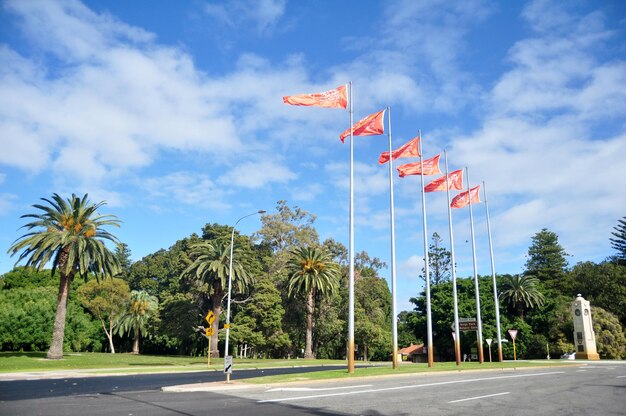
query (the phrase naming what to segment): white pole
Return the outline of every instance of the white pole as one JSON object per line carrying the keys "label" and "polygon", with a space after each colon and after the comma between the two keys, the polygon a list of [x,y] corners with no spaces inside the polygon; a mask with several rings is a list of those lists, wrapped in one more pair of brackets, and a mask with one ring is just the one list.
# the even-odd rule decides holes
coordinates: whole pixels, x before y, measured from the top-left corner
{"label": "white pole", "polygon": [[390,107],[387,107],[388,115],[388,128],[389,150],[390,159],[389,162],[389,175],[390,197],[391,247],[391,275],[392,297],[392,327],[393,349],[393,354],[392,365],[393,369],[398,369],[398,363],[397,357],[398,345],[397,324],[396,281],[395,250],[395,228],[394,205],[393,168],[393,158],[392,141],[391,120]]}
{"label": "white pole", "polygon": [[427,321],[427,330],[428,366],[432,368],[434,364],[433,340],[432,333],[432,320],[431,305],[430,282],[429,262],[427,221],[426,210],[424,184],[424,176],[423,159],[422,144],[421,131],[419,131],[418,136],[419,153],[421,174],[422,211],[423,215],[424,248],[426,291]]}
{"label": "white pole", "polygon": [[454,251],[454,244],[452,223],[451,202],[449,185],[447,151],[444,150],[445,159],[446,177],[447,199],[448,205],[449,228],[451,251],[451,265],[453,288],[454,317],[455,337],[454,341],[455,343],[455,357],[457,366],[460,366],[461,361],[460,354],[460,334],[459,327],[458,304],[456,276],[456,267]]}
{"label": "white pole", "polygon": [[489,242],[492,276],[493,289],[495,308],[496,324],[498,347],[499,362],[503,362],[503,358],[501,342],[501,329],[500,324],[499,301],[498,293],[497,288],[495,268],[493,252],[492,237],[490,223],[490,218],[489,213],[487,196],[485,183],[483,180],[484,205],[485,203],[487,225]]}
{"label": "white pole", "polygon": [[[231,235],[230,250],[229,267],[227,301],[226,331],[225,346],[224,353],[224,357],[228,356],[229,346],[230,315],[231,294],[232,280],[233,251],[234,245],[234,235],[236,228],[237,224],[243,219],[257,214],[262,214],[267,212],[263,210],[259,210],[259,211],[246,215],[238,219],[233,227]],[[226,373],[228,383],[230,380],[230,373]]]}
{"label": "white pole", "polygon": [[484,364],[482,329],[482,323],[480,301],[479,286],[477,270],[477,266],[475,242],[471,195],[471,190],[468,169],[466,166],[466,177],[468,193],[468,204],[470,215],[471,236],[472,244],[474,278],[475,290],[476,311],[477,323],[477,336],[479,363]]}
{"label": "white pole", "polygon": [[349,83],[350,89],[349,95],[350,109],[349,113],[350,123],[350,171],[349,180],[350,184],[349,219],[349,300],[348,345],[348,373],[354,373],[354,284],[354,176],[353,169],[354,149],[353,126],[353,105],[352,82]]}

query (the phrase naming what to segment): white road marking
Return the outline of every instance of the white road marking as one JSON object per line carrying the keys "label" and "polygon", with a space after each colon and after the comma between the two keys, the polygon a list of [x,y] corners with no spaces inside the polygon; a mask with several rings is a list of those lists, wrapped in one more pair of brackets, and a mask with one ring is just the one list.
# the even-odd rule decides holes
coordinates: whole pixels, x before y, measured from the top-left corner
{"label": "white road marking", "polygon": [[463,402],[465,401],[481,399],[491,397],[505,395],[510,394],[510,392],[502,392],[504,393],[499,393],[488,395],[479,396],[468,398],[451,401],[448,402],[448,404],[453,403]]}
{"label": "white road marking", "polygon": [[584,372],[588,371],[584,369],[582,370],[576,370],[576,372]]}
{"label": "white road marking", "polygon": [[626,378],[626,375],[621,375],[623,376],[618,376],[615,378]]}
{"label": "white road marking", "polygon": [[536,373],[505,376],[500,376],[480,378],[472,379],[458,380],[412,385],[391,387],[385,388],[335,393],[304,396],[290,397],[274,399],[262,400],[257,401],[257,403],[284,402],[291,401],[313,399],[328,397],[354,395],[359,394],[374,393],[388,391],[411,389],[425,387],[474,382],[497,380],[537,376],[552,375],[563,374],[566,372],[562,371],[560,372]]}
{"label": "white road marking", "polygon": [[356,386],[333,387],[325,388],[311,388],[307,387],[295,388],[275,388],[267,390],[266,392],[289,391],[322,391],[331,390],[348,389],[357,388],[372,387],[372,385],[360,385]]}

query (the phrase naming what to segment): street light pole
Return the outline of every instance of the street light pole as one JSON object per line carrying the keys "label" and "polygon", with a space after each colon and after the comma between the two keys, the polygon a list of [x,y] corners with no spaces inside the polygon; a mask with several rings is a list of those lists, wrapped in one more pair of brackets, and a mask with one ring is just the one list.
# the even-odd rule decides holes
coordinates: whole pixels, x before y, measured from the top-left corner
{"label": "street light pole", "polygon": [[[258,214],[263,214],[267,211],[263,210],[259,210],[259,211],[246,215],[238,219],[234,225],[232,230],[231,237],[230,250],[229,269],[228,284],[227,307],[227,313],[225,326],[226,330],[226,337],[225,342],[224,357],[228,356],[229,346],[230,317],[231,290],[232,282],[233,249],[234,247],[234,236],[237,224],[245,218]],[[231,373],[227,372],[227,382],[230,382],[230,374]]]}

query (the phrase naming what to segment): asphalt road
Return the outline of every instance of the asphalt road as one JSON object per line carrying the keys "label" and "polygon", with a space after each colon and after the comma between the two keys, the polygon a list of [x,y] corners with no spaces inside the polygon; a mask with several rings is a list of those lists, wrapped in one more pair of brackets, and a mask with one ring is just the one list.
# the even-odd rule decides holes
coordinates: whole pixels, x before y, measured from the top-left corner
{"label": "asphalt road", "polygon": [[[177,393],[159,391],[156,387],[160,376],[163,385],[171,383],[173,375],[134,376],[97,378],[102,384],[99,389],[95,379],[48,380],[0,382],[0,415],[126,415],[130,416],[189,415],[252,415],[256,416],[305,415],[490,415],[495,414],[520,415],[626,415],[626,365],[600,364],[576,364],[572,366],[523,370],[439,373],[292,384],[277,386],[206,385],[208,391]],[[45,381],[55,395],[38,396],[45,390]],[[67,384],[77,382],[76,386],[61,388],[52,382]],[[108,384],[115,379],[119,381],[116,385]]]}

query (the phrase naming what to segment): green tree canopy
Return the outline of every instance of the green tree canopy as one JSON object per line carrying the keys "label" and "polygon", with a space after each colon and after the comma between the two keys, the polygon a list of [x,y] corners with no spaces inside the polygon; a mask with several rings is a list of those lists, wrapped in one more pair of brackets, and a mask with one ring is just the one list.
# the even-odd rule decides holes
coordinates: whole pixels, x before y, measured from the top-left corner
{"label": "green tree canopy", "polygon": [[32,206],[41,212],[33,214],[26,214],[21,217],[34,219],[24,226],[29,232],[18,238],[8,251],[12,256],[21,251],[17,263],[26,259],[26,265],[42,270],[48,263],[52,264],[52,275],[58,269],[60,273],[60,281],[54,325],[50,347],[47,355],[49,359],[61,359],[63,355],[63,343],[70,285],[76,273],[87,279],[89,272],[98,277],[111,277],[117,275],[121,269],[118,260],[104,244],[104,239],[118,244],[118,239],[103,228],[107,226],[119,226],[119,221],[114,215],[101,215],[97,212],[106,202],[94,204],[89,201],[87,193],[81,199],[74,194],[66,200],[55,193],[51,199],[42,198],[48,205],[36,204]]}
{"label": "green tree canopy", "polygon": [[289,295],[294,296],[299,295],[305,298],[306,318],[306,331],[305,358],[314,358],[312,349],[315,303],[315,297],[318,295],[322,296],[331,294],[336,290],[338,285],[339,271],[338,265],[331,261],[329,254],[316,247],[302,247],[291,251],[291,255],[288,266],[290,271],[289,290]]}
{"label": "green tree canopy", "polygon": [[567,254],[559,243],[557,234],[544,228],[532,237],[532,243],[528,250],[528,259],[526,263],[526,269],[524,274],[536,277],[547,289],[561,293],[567,293],[571,291],[571,286],[566,278],[566,270],[568,263],[566,259]]}
{"label": "green tree canopy", "polygon": [[147,334],[149,322],[156,317],[158,310],[158,300],[156,296],[153,296],[144,291],[139,291],[133,290],[130,294],[130,300],[125,314],[120,317],[117,332],[121,334],[129,333],[133,333],[133,354],[139,354],[139,341],[142,334],[145,336]]}
{"label": "green tree canopy", "polygon": [[113,278],[100,281],[92,280],[81,286],[78,290],[78,299],[100,322],[103,329],[109,341],[110,352],[115,353],[113,341],[114,331],[119,324],[119,320],[126,310],[130,297],[130,290],[127,283],[123,279]]}
{"label": "green tree canopy", "polygon": [[611,247],[618,252],[614,257],[615,261],[623,265],[626,265],[626,217],[621,218],[623,219],[618,220],[618,224],[614,228],[615,231],[611,233],[614,238],[610,238]]}
{"label": "green tree canopy", "polygon": [[538,287],[539,280],[533,276],[507,275],[501,288],[500,296],[503,300],[511,309],[515,311],[520,319],[524,320],[525,310],[542,306],[544,302],[544,297]]}

